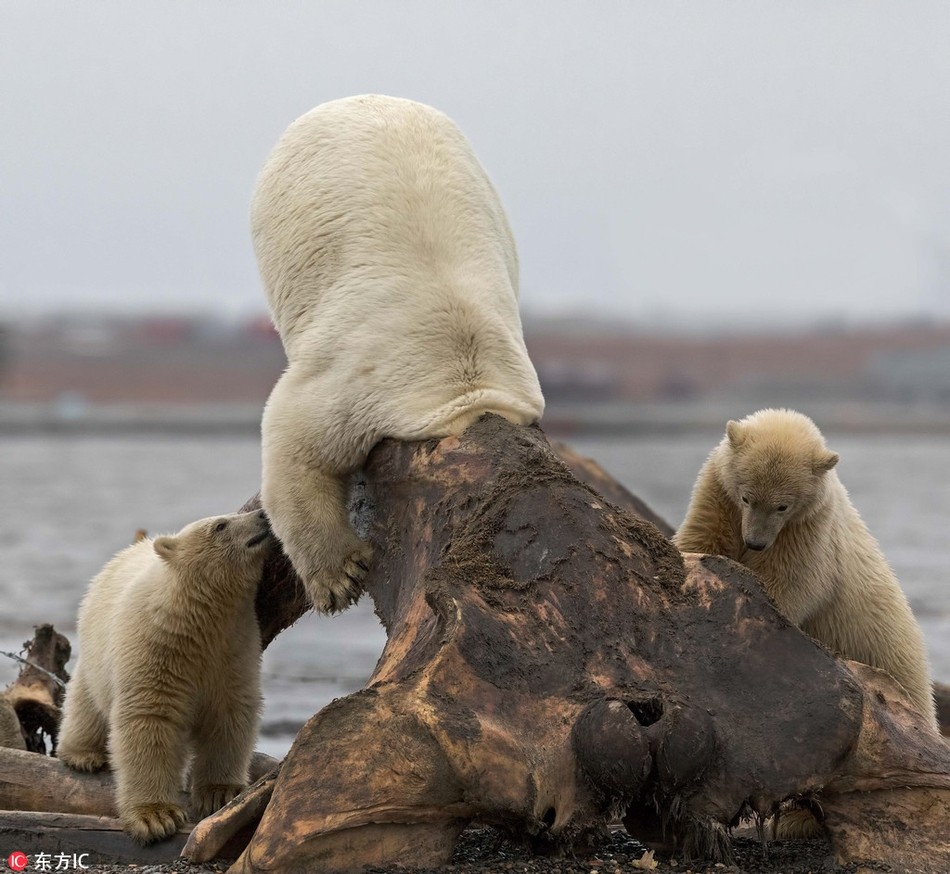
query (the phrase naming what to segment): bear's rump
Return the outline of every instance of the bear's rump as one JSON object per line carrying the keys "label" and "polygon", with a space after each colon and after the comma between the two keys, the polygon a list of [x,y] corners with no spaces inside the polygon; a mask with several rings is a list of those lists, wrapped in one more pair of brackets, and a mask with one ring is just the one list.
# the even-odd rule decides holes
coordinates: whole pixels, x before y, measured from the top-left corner
{"label": "bear's rump", "polygon": [[342,101],[320,107],[296,122],[279,142],[260,177],[252,208],[252,226],[256,252],[271,307],[285,343],[323,314],[327,292],[358,296],[363,313],[385,301],[373,300],[374,292],[390,284],[403,290],[446,280],[446,274],[503,275],[509,294],[516,294],[517,266],[513,239],[497,195],[458,129],[445,117],[428,107],[386,98]]}

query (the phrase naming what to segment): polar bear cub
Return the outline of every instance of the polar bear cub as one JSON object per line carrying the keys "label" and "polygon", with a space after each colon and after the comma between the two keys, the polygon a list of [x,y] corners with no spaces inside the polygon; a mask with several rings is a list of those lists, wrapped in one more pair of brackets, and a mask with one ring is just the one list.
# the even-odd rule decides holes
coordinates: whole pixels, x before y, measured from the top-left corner
{"label": "polar bear cub", "polygon": [[318,611],[340,611],[360,596],[370,552],[350,526],[346,506],[346,476],[361,466],[373,446],[385,437],[413,440],[458,434],[484,413],[494,412],[517,424],[535,423],[544,411],[538,378],[526,352],[517,304],[518,266],[514,241],[499,198],[463,135],[451,120],[433,108],[404,99],[368,95],[322,104],[293,123],[280,139],[259,177],[252,205],[252,235],[262,280],[289,363],[266,404],[262,423],[263,461],[262,501],[273,528]]}
{"label": "polar bear cub", "polygon": [[261,642],[254,607],[256,591],[272,537],[263,511],[200,519],[174,535],[141,540],[117,554],[94,579],[79,609],[78,630],[80,657],[67,690],[57,756],[70,767],[87,772],[110,764],[115,773],[117,810],[125,831],[144,844],[170,836],[186,819],[178,800],[189,752],[194,752],[191,774],[191,812],[200,819],[222,806],[245,787],[259,719]]}
{"label": "polar bear cub", "polygon": [[887,671],[904,687],[916,709],[936,726],[932,685],[923,636],[899,584],[875,540],[851,502],[834,469],[840,457],[828,449],[818,427],[805,415],[789,410],[764,409],[738,421],[728,422],[725,436],[706,461],[695,484],[686,518],[673,539],[681,551],[720,554],[740,562],[757,574],[780,611],[801,629],[839,654]]}

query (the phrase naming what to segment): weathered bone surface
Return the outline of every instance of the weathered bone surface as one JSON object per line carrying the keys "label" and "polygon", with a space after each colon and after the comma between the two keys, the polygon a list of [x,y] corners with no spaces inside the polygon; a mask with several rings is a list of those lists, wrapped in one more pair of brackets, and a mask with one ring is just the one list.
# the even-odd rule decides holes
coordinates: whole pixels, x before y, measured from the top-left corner
{"label": "weathered bone surface", "polygon": [[[263,647],[267,646],[277,634],[294,623],[311,608],[306,594],[287,557],[276,550],[265,565],[256,605],[257,614],[261,627]],[[610,476],[595,460],[582,456],[566,444],[558,441],[549,441],[549,446],[576,478],[613,503],[652,523],[666,536],[672,536],[673,528],[644,502]],[[245,502],[239,512],[246,512],[262,507],[258,495]],[[357,482],[357,488],[351,488],[351,499],[356,502],[363,501],[363,489]]]}
{"label": "weathered bone surface", "polygon": [[[680,555],[655,527],[584,486],[557,457],[539,430],[518,428],[489,415],[460,437],[405,445],[391,440],[377,447],[350,491],[356,524],[373,542],[376,558],[367,585],[389,639],[367,688],[324,708],[301,730],[275,781],[201,824],[185,855],[204,859],[251,826],[266,802],[266,808],[234,872],[358,871],[365,864],[437,865],[448,859],[459,831],[473,818],[546,841],[567,842],[621,813],[629,829],[648,837],[664,829],[685,853],[729,859],[728,825],[743,815],[767,816],[784,797],[818,792],[839,859],[880,858],[911,871],[950,870],[950,748],[904,706],[888,678],[837,660],[777,614],[750,573],[723,558]],[[268,566],[259,602],[265,641],[296,620],[306,605],[286,561]]]}

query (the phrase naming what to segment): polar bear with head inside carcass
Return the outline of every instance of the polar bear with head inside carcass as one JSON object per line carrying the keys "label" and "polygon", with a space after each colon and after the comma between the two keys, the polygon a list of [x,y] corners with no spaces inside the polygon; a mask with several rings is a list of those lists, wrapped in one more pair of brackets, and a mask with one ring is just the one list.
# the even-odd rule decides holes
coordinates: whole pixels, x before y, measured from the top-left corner
{"label": "polar bear with head inside carcass", "polygon": [[409,100],[370,95],[327,102],[296,120],[282,136],[260,175],[252,205],[252,235],[263,282],[289,365],[273,390],[264,411],[262,501],[274,531],[318,610],[332,613],[358,599],[371,554],[350,525],[346,505],[346,480],[381,439],[416,440],[458,434],[485,413],[495,413],[517,424],[534,424],[543,412],[543,397],[524,344],[517,300],[518,266],[514,241],[499,198],[460,130],[436,109]]}

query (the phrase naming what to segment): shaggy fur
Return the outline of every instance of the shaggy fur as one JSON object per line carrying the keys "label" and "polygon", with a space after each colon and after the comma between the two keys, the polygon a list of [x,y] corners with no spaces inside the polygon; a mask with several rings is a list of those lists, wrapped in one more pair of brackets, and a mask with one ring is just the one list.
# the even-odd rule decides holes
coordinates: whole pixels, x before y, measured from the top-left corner
{"label": "shaggy fur", "polygon": [[687,516],[673,540],[682,551],[720,554],[740,562],[757,574],[780,611],[792,622],[837,653],[887,671],[905,688],[915,708],[936,726],[932,686],[923,636],[901,589],[880,548],[852,504],[834,469],[839,456],[828,449],[818,428],[808,417],[792,411],[767,409],[728,424],[725,437],[707,459],[695,484]]}
{"label": "shaggy fur", "polygon": [[14,708],[11,703],[0,695],[0,748],[10,748],[24,750],[25,744],[21,729],[21,724]]}
{"label": "shaggy fur", "polygon": [[417,102],[380,96],[361,96],[323,104],[297,120],[280,139],[259,177],[252,208],[253,239],[263,283],[290,364],[266,404],[262,425],[263,449],[262,501],[274,529],[318,611],[342,610],[360,596],[370,551],[350,527],[345,504],[345,477],[361,466],[373,446],[385,437],[413,440],[457,434],[487,411],[523,425],[538,421],[544,409],[540,386],[524,345],[517,303],[517,260],[513,238],[497,195],[460,131],[446,116]]}
{"label": "shaggy fur", "polygon": [[80,607],[78,625],[80,657],[67,691],[58,748],[59,759],[79,771],[97,770],[109,763],[116,774],[116,804],[124,829],[142,844],[172,835],[186,818],[178,800],[190,751],[194,753],[191,774],[191,806],[195,819],[208,815],[239,793],[245,786],[259,719],[261,642],[253,604],[265,556],[273,541],[262,511],[199,520],[175,535],[141,540],[116,555],[94,579]]}

